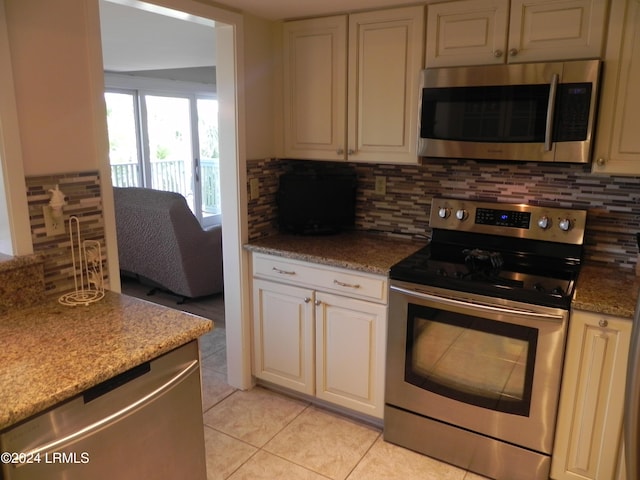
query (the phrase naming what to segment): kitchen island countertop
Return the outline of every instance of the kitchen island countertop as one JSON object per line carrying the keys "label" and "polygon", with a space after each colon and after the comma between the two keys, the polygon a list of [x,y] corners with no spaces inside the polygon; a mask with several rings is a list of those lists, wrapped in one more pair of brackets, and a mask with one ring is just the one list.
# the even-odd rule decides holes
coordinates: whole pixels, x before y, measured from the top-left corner
{"label": "kitchen island countertop", "polygon": [[382,275],[388,275],[390,267],[426,245],[427,241],[417,241],[404,238],[387,237],[382,235],[362,232],[345,232],[339,234],[320,236],[306,236],[286,234],[279,234],[252,241],[245,245],[246,250],[326,265]]}
{"label": "kitchen island countertop", "polygon": [[213,322],[203,318],[124,295],[107,291],[103,299],[90,305],[70,307],[61,305],[56,299],[48,300],[37,306],[13,310],[0,314],[0,337],[2,341],[0,352],[0,431],[16,423],[70,398],[99,383],[191,341],[211,330]]}

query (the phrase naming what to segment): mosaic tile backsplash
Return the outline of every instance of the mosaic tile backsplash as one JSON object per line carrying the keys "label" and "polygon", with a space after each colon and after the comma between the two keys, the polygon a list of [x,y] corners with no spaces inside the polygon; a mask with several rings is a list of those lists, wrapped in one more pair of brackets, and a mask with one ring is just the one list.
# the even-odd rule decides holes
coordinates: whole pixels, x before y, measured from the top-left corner
{"label": "mosaic tile backsplash", "polygon": [[[44,271],[45,295],[55,297],[75,289],[71,244],[68,221],[70,216],[76,216],[80,222],[80,240],[95,240],[101,243],[104,282],[108,283],[104,226],[100,188],[100,177],[97,171],[86,172],[60,174],[45,176],[26,176],[27,196],[34,253],[39,254],[44,258]],[[50,236],[46,235],[43,207],[49,203],[51,196],[49,189],[55,189],[56,184],[64,194],[66,202],[63,211],[63,219],[65,223],[65,234]],[[76,235],[74,228],[74,240],[77,246]]]}
{"label": "mosaic tile backsplash", "polygon": [[[614,265],[624,269],[634,269],[638,255],[636,233],[640,232],[640,177],[592,175],[588,165],[521,163],[495,163],[454,160],[430,161],[422,165],[395,166],[292,160],[267,159],[248,161],[247,179],[258,178],[260,197],[249,201],[249,240],[277,233],[276,195],[279,175],[286,172],[305,171],[336,172],[355,171],[358,177],[356,216],[356,229],[424,239],[430,235],[428,223],[432,197],[437,196],[504,202],[517,202],[588,210],[587,232],[585,240],[585,259],[595,265]],[[65,223],[72,214],[80,219],[82,240],[99,240],[106,255],[99,172],[92,171],[48,176],[33,176],[26,179],[34,253],[44,255],[45,295],[56,296],[74,289],[68,225],[64,235],[46,237],[42,206],[48,204],[50,197],[48,190],[58,185],[65,195],[67,202],[64,212]],[[386,178],[386,195],[376,194],[375,183],[378,175]],[[108,273],[103,260],[104,277],[108,284]]]}
{"label": "mosaic tile backsplash", "polygon": [[[255,239],[275,233],[277,229],[277,211],[275,200],[279,175],[286,172],[299,171],[340,172],[349,169],[357,172],[358,184],[356,215],[356,229],[419,238],[429,237],[430,231],[428,224],[432,197],[437,196],[503,202],[522,203],[588,210],[587,232],[585,238],[585,260],[593,264],[617,266],[626,269],[634,269],[639,252],[635,234],[640,231],[640,177],[607,176],[591,174],[590,165],[525,163],[500,163],[463,160],[427,160],[423,165],[403,165],[361,164],[272,159],[248,162],[248,179],[258,178],[260,186],[260,197],[249,202],[249,238]],[[375,182],[378,175],[386,178],[386,195],[376,194]]]}

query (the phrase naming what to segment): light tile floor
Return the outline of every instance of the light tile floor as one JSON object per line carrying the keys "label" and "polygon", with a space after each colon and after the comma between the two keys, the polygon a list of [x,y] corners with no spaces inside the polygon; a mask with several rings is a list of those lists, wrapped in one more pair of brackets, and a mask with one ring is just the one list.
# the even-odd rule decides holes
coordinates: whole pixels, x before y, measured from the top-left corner
{"label": "light tile floor", "polygon": [[148,297],[149,288],[129,279],[123,282],[123,292],[146,300],[187,311],[214,320],[215,328],[200,339],[202,364],[203,414],[207,461],[208,480],[325,480],[329,479],[344,480],[484,480],[480,476],[385,442],[380,429],[320,408],[308,403],[259,387],[246,391],[235,390],[226,383],[226,344],[224,322],[224,300],[221,294],[176,305],[176,297],[160,292]]}
{"label": "light tile floor", "polygon": [[385,442],[380,429],[293,398],[259,387],[246,391],[236,390],[226,384],[226,358],[224,325],[217,324],[214,330],[201,338],[202,375],[203,381],[203,414],[207,455],[208,480],[260,480],[264,479],[339,480],[413,480],[483,480],[480,476]]}

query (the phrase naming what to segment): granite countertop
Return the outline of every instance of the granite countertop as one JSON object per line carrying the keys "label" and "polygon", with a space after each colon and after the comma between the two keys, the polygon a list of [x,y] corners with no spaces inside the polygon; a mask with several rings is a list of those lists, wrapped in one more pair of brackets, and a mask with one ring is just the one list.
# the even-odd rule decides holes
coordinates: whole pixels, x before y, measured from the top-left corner
{"label": "granite countertop", "polygon": [[97,384],[142,363],[150,360],[191,341],[211,330],[212,322],[206,319],[141,300],[111,292],[105,292],[105,298],[87,306],[66,307],[58,303],[57,299],[49,300],[37,306],[13,310],[0,314],[0,337],[2,341],[0,352],[0,431],[18,422],[72,397]]}
{"label": "granite countertop", "polygon": [[22,267],[36,264],[40,264],[43,262],[43,258],[36,254],[20,256],[12,256],[0,253],[0,272],[11,270]]}
{"label": "granite countertop", "polygon": [[316,263],[382,275],[388,275],[390,267],[399,261],[425,246],[427,241],[417,241],[404,238],[394,238],[371,233],[357,232],[346,232],[333,235],[321,236],[305,236],[285,234],[279,234],[252,241],[245,246],[246,250]]}
{"label": "granite countertop", "polygon": [[602,313],[629,319],[633,318],[640,287],[640,277],[635,276],[632,272],[621,271],[613,268],[599,267],[584,265],[581,269],[572,304],[572,308],[598,313]]}
{"label": "granite countertop", "polygon": [[[427,242],[423,242],[392,238],[363,232],[349,232],[330,236],[304,236],[279,234],[252,241],[244,246],[247,250],[317,263],[373,273],[387,275],[391,266],[424,246]],[[584,265],[577,283],[572,308],[632,319],[635,311],[636,302],[640,289],[640,277],[636,277],[632,272],[622,271],[612,268]]]}

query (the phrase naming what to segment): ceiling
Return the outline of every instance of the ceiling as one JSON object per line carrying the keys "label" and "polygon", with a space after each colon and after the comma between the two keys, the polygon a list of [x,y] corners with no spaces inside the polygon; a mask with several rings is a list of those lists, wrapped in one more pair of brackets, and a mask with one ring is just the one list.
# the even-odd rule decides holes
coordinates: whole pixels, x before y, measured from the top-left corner
{"label": "ceiling", "polygon": [[[153,11],[143,10],[124,5],[134,3],[126,0],[100,0],[100,14],[102,37],[103,58],[105,70],[118,72],[150,70],[176,69],[215,66],[215,35],[213,26],[160,14]],[[215,4],[228,7],[232,10],[245,12],[255,16],[273,20],[318,16],[337,13],[407,5],[407,0],[211,0]],[[438,0],[426,0],[427,3]]]}
{"label": "ceiling", "polygon": [[103,0],[100,0],[100,16],[104,70],[117,72],[189,68],[211,66],[215,65],[215,30],[210,26],[118,4]]}

